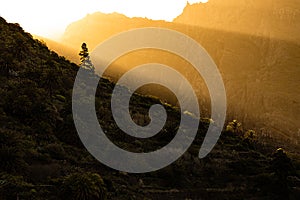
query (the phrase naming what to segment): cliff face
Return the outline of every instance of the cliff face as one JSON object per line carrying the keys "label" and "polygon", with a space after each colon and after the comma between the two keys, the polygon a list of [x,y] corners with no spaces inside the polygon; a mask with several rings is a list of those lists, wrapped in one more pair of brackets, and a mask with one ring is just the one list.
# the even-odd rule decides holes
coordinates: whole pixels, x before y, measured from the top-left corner
{"label": "cliff face", "polygon": [[230,99],[240,100],[237,106],[241,107],[245,117],[251,113],[250,109],[254,109],[256,123],[266,123],[269,127],[278,128],[284,132],[288,132],[297,138],[296,142],[299,142],[299,103],[300,101],[298,84],[300,80],[299,59],[300,29],[300,3],[296,0],[266,0],[262,1],[258,0],[211,0],[205,4],[200,4],[187,5],[182,14],[175,19],[174,22],[222,31],[244,34],[245,38],[234,37],[230,42],[220,34],[219,43],[221,48],[218,50],[222,56],[217,61],[221,70],[229,77],[227,87]]}
{"label": "cliff face", "polygon": [[[114,14],[107,15],[99,13],[87,16],[83,19],[73,23],[67,29],[63,38],[63,42],[78,48],[83,41],[87,43],[91,50],[104,40],[117,33],[135,28],[148,27],[163,27],[179,31],[190,36],[201,44],[213,58],[220,70],[225,83],[228,101],[228,118],[237,118],[249,127],[256,127],[273,135],[291,139],[295,142],[299,142],[300,100],[300,92],[299,88],[300,78],[300,69],[299,20],[299,4],[295,1],[264,1],[252,0],[230,1],[212,0],[207,4],[201,4],[187,5],[183,13],[172,23],[161,21],[155,21],[139,18],[128,18],[122,15]],[[160,51],[148,50],[134,53],[122,57],[113,63],[112,69],[109,73],[117,79],[123,73],[134,66],[149,62],[158,62],[172,66],[188,78],[196,90],[202,108],[209,107],[209,97],[204,84],[188,63]],[[178,84],[175,79],[173,84]],[[169,98],[168,94],[163,98]]]}
{"label": "cliff face", "polygon": [[205,4],[200,3],[191,5],[188,4],[181,15],[174,19],[174,22],[198,26],[225,31],[235,32],[284,40],[295,42],[299,44],[300,40],[300,3],[296,0],[263,0],[265,1],[257,0],[211,0]]}

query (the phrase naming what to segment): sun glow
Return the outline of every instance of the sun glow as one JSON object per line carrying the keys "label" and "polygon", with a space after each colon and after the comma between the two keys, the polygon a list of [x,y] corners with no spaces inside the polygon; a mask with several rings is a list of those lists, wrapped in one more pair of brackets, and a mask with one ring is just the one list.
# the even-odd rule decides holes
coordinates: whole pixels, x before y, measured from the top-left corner
{"label": "sun glow", "polygon": [[43,1],[37,0],[10,0],[1,2],[0,11],[0,16],[5,18],[9,22],[19,23],[25,30],[33,34],[56,39],[62,34],[67,26],[74,21],[78,20],[90,13],[93,13],[99,11],[105,13],[109,13],[116,12],[124,14],[130,17],[146,17],[150,19],[171,21],[181,13],[187,2],[191,4],[201,2],[205,3],[208,0],[127,0],[47,0]]}

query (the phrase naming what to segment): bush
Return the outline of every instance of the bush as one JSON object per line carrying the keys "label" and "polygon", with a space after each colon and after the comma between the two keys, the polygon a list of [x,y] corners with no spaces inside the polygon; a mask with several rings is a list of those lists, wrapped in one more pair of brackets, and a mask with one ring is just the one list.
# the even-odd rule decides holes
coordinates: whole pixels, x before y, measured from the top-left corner
{"label": "bush", "polygon": [[99,174],[87,172],[88,173],[75,173],[68,176],[67,176],[63,182],[61,193],[62,198],[64,199],[81,200],[104,200],[106,199],[107,191],[103,180]]}
{"label": "bush", "polygon": [[65,159],[66,155],[64,148],[63,149],[62,145],[54,143],[55,144],[49,144],[44,148],[45,152],[49,153],[51,157],[58,160],[62,160]]}
{"label": "bush", "polygon": [[21,199],[30,199],[31,195],[32,196],[31,192],[32,184],[27,183],[24,181],[22,176],[13,176],[8,174],[2,173],[0,175],[0,199],[10,200],[14,200],[18,197]]}
{"label": "bush", "polygon": [[241,123],[236,120],[233,120],[231,123],[230,121],[226,127],[226,131],[229,132],[233,133],[240,134],[243,132],[242,125]]}

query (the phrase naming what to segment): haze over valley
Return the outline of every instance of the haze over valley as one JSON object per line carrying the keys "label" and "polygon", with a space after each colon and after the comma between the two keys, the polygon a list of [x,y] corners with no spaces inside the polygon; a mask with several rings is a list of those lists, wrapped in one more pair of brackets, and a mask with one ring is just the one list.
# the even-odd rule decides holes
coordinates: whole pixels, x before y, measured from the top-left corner
{"label": "haze over valley", "polygon": [[[217,65],[223,77],[228,100],[228,119],[237,118],[248,126],[253,127],[267,134],[271,134],[293,140],[296,144],[299,140],[300,102],[299,79],[300,69],[300,56],[299,37],[300,33],[299,14],[299,5],[296,0],[282,1],[238,1],[228,0],[224,1],[212,0],[205,4],[188,4],[181,15],[174,19],[174,22],[159,21],[142,18],[129,18],[121,14],[104,14],[97,12],[71,24],[67,28],[62,38],[61,43],[79,51],[82,41],[86,42],[91,50],[108,38],[123,31],[146,27],[158,27],[167,28],[181,32],[193,38],[207,50]],[[107,75],[117,80],[124,72],[137,65],[149,62],[163,63],[173,67],[186,76],[196,90],[204,114],[208,116],[210,102],[205,84],[200,77],[196,78],[192,67],[185,61],[169,53],[152,50],[146,50],[126,55],[116,60],[111,68],[107,71]],[[75,56],[69,56],[66,51],[65,56],[76,62]],[[157,95],[158,91],[153,88],[150,92]],[[175,79],[173,84],[178,84]],[[168,98],[173,104],[172,99]]]}

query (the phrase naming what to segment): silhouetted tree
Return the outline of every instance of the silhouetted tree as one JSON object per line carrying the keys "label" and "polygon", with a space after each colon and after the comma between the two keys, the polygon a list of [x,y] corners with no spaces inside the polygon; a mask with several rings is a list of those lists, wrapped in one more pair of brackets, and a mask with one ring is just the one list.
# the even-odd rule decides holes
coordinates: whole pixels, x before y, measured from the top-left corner
{"label": "silhouetted tree", "polygon": [[7,77],[9,76],[11,71],[14,69],[14,65],[13,60],[14,62],[14,57],[8,52],[3,52],[1,57],[3,58],[0,58],[0,73],[6,76]]}
{"label": "silhouetted tree", "polygon": [[82,49],[79,54],[81,57],[80,59],[81,61],[82,64],[89,55],[88,50],[86,43],[83,43],[81,46]]}
{"label": "silhouetted tree", "polygon": [[58,80],[56,76],[56,72],[57,71],[49,69],[51,70],[46,71],[44,79],[44,87],[46,87],[48,91],[50,97],[52,97],[54,89],[55,89],[58,84]]}
{"label": "silhouetted tree", "polygon": [[90,59],[89,53],[88,51],[87,44],[85,43],[83,43],[81,47],[82,49],[79,54],[80,55],[81,67],[85,69],[91,70],[93,73],[95,69]]}
{"label": "silhouetted tree", "polygon": [[278,148],[280,149],[277,149],[276,153],[274,153],[272,163],[272,167],[276,175],[280,181],[285,181],[287,177],[288,176],[294,173],[294,168],[290,158],[287,155],[282,148]]}
{"label": "silhouetted tree", "polygon": [[61,83],[61,77],[62,73],[58,66],[56,65],[58,64],[53,61],[49,60],[47,63],[48,68],[44,70],[43,75],[43,82],[42,80],[43,85],[42,86],[46,88],[51,99],[54,92],[54,90],[58,88]]}
{"label": "silhouetted tree", "polygon": [[279,199],[289,199],[290,187],[288,181],[287,182],[287,177],[295,174],[295,170],[294,168],[291,160],[287,155],[282,148],[278,148],[276,152],[273,154],[273,158],[271,164],[273,171],[274,171],[277,178],[276,186],[277,186],[275,193],[281,198]]}

